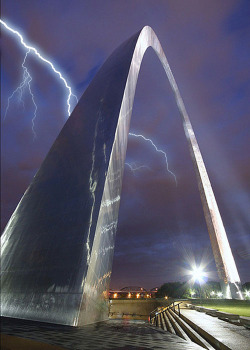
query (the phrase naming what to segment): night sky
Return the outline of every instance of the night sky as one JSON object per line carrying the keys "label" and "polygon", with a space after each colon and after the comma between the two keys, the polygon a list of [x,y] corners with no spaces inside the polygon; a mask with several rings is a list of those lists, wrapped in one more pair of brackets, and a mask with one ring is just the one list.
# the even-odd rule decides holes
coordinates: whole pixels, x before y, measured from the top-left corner
{"label": "night sky", "polygon": [[[115,48],[145,25],[151,25],[160,41],[178,85],[197,138],[214,191],[242,282],[250,281],[250,167],[249,163],[250,153],[250,2],[225,0],[67,0],[2,0],[2,19],[15,28],[21,31],[27,42],[34,45],[59,68],[67,78],[75,94],[80,98],[98,70]],[[167,153],[170,169],[177,176],[178,186],[167,171],[163,156],[155,152],[150,144],[139,139],[129,137],[126,162],[137,166],[145,165],[151,169],[143,168],[134,173],[127,165],[125,169],[111,285],[115,289],[130,285],[138,285],[148,288],[160,286],[163,282],[185,280],[182,269],[190,264],[190,259],[195,258],[198,265],[201,260],[207,262],[207,271],[211,272],[210,278],[214,280],[217,276],[193,167],[179,114],[168,82],[163,69],[152,49],[148,49],[144,59],[139,77],[131,123],[131,131],[151,138],[159,148]],[[2,230],[4,228],[20,199],[67,119],[66,92],[64,86],[52,72],[33,55],[28,56],[27,65],[33,78],[31,85],[38,109],[35,124],[36,138],[34,142],[31,129],[34,106],[27,91],[23,97],[23,105],[18,94],[13,98],[4,121],[8,97],[19,84],[23,74],[21,66],[26,51],[22,48],[16,38],[6,30],[2,30],[1,46],[2,50],[1,98],[2,142]]]}

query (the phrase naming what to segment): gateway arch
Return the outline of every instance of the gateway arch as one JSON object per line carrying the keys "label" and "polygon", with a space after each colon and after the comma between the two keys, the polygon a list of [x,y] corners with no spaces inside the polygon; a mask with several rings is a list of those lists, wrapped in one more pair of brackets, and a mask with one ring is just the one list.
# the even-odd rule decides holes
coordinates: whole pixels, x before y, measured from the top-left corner
{"label": "gateway arch", "polygon": [[10,219],[2,236],[2,305],[1,312],[3,316],[77,326],[106,319],[108,315],[108,290],[112,267],[112,263],[125,158],[130,121],[138,75],[143,57],[148,47],[152,47],[162,63],[175,97],[183,121],[183,125],[197,177],[198,185],[219,277],[224,289],[224,297],[240,297],[240,280],[213,192],[193,130],[177,86],[159,41],[152,29],[146,26],[116,49],[100,69],[85,92],[51,148],[48,154]]}

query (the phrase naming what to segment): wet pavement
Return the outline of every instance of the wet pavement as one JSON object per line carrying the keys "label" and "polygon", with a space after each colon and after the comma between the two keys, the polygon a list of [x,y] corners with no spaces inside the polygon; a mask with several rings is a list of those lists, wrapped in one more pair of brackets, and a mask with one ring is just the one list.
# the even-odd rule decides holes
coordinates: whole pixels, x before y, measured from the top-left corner
{"label": "wet pavement", "polygon": [[229,348],[233,350],[250,350],[250,330],[242,326],[233,324],[219,319],[216,317],[210,316],[204,313],[193,310],[185,309],[181,309],[181,314],[182,314],[197,325]]}
{"label": "wet pavement", "polygon": [[146,349],[183,350],[201,350],[202,348],[194,343],[185,341],[178,337],[148,324],[148,322],[137,320],[110,320],[78,328],[46,324],[22,320],[8,319],[1,319],[1,333],[7,335],[29,339],[48,344],[60,346],[65,349],[78,350],[91,350],[106,349],[133,350],[137,349],[142,350]]}

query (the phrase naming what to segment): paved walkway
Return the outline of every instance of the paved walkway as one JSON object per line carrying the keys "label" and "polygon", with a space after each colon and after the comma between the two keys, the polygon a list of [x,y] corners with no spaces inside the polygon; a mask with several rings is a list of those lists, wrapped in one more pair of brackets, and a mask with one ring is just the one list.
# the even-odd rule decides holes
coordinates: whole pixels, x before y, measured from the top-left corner
{"label": "paved walkway", "polygon": [[92,350],[106,349],[133,350],[138,349],[142,350],[147,349],[158,350],[205,350],[194,343],[185,341],[178,337],[162,330],[151,326],[146,321],[126,320],[111,320],[78,328],[64,327],[24,321],[20,320],[2,319],[1,333],[33,340],[63,347],[64,349],[77,350]]}
{"label": "paved walkway", "polygon": [[250,330],[246,329],[245,327],[232,324],[221,320],[216,317],[210,316],[204,313],[193,310],[185,309],[181,309],[181,313],[208,333],[231,349],[234,350],[250,350]]}

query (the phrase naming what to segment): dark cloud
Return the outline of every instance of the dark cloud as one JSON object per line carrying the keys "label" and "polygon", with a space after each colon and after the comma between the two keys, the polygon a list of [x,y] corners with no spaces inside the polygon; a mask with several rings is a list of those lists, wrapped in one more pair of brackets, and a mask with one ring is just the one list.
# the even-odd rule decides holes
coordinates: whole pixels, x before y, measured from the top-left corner
{"label": "dark cloud", "polygon": [[[60,67],[69,80],[79,98],[98,69],[112,51],[122,42],[145,25],[152,26],[160,40],[178,84],[197,137],[214,190],[241,278],[245,281],[250,279],[248,267],[250,247],[250,199],[249,132],[250,128],[249,107],[250,86],[249,51],[250,28],[249,23],[249,1],[226,0],[203,2],[196,0],[183,1],[138,0],[116,1],[44,0],[30,1],[2,0],[2,18],[21,30],[27,39],[38,47]],[[155,54],[149,49],[145,56],[139,77],[130,129],[151,138],[167,153],[170,169],[177,175],[178,184],[176,188],[173,178],[166,170],[165,160],[146,143],[130,137],[127,154],[127,161],[147,165],[150,169],[142,169],[133,175],[129,168],[125,167],[112,281],[112,287],[116,288],[136,284],[150,288],[167,281],[181,279],[181,265],[186,264],[190,254],[200,260],[205,253],[210,263],[210,270],[215,271],[209,240],[201,205],[194,172],[180,118],[169,84]],[[38,137],[33,143],[31,129],[32,105],[25,96],[26,108],[15,102],[11,105],[6,120],[2,122],[2,226],[4,227],[18,202],[66,120],[65,88],[46,67],[30,56],[28,62],[34,79],[32,83],[38,107],[38,113],[35,128]],[[17,87],[21,77],[20,65],[25,54],[14,38],[2,31],[2,121],[9,94]]]}

